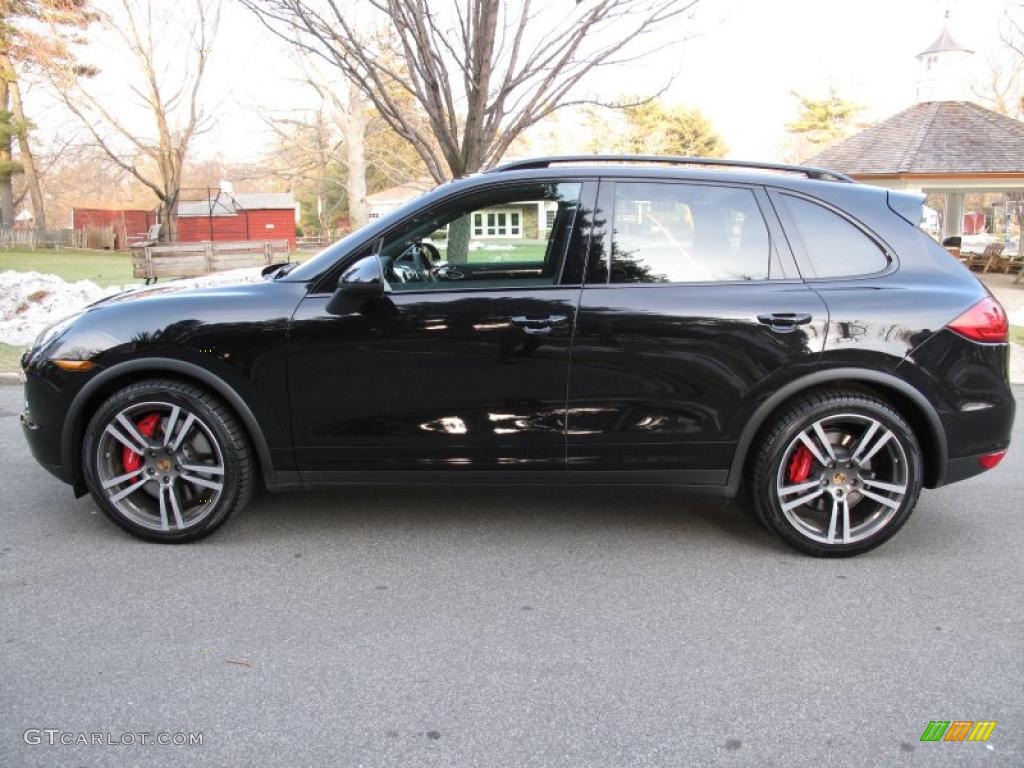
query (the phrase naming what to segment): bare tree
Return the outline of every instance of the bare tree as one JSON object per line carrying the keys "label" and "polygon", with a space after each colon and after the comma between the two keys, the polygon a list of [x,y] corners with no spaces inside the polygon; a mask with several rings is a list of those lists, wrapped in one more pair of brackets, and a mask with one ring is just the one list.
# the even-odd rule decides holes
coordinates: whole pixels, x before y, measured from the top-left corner
{"label": "bare tree", "polygon": [[283,111],[279,110],[268,111],[263,114],[264,121],[275,137],[275,145],[266,159],[264,176],[273,177],[314,196],[319,231],[326,232],[333,228],[339,214],[347,210],[350,226],[360,227],[369,219],[368,192],[423,175],[422,163],[409,144],[396,134],[367,104],[362,92],[349,81],[344,89],[331,87],[330,78],[301,62],[306,70],[302,84],[313,92],[318,100],[315,108]]}
{"label": "bare tree", "polygon": [[1024,2],[1015,2],[1007,5],[1000,35],[1002,46],[986,55],[987,70],[984,77],[972,83],[972,92],[995,111],[1008,117],[1018,118],[1024,114],[1024,94],[1022,90],[1024,67]]}
{"label": "bare tree", "polygon": [[7,79],[0,78],[0,227],[12,227],[15,219],[15,208],[12,177],[21,170],[21,165],[13,159],[12,144],[15,128],[12,124],[10,109],[10,97]]}
{"label": "bare tree", "polygon": [[9,55],[5,52],[0,51],[0,78],[5,79],[10,103],[10,125],[15,127],[12,133],[17,137],[21,170],[24,175],[32,207],[34,228],[45,229],[46,225],[45,209],[35,160],[29,139],[30,121],[26,118],[18,76]]}
{"label": "bare tree", "polygon": [[346,115],[345,136],[347,176],[348,209],[350,225],[354,229],[367,224],[369,216],[369,205],[367,199],[367,181],[366,136],[368,121],[366,103],[361,91],[352,84],[349,89]]}
{"label": "bare tree", "polygon": [[344,142],[328,112],[328,106],[321,100],[315,109],[292,110],[285,112],[277,111],[262,113],[263,120],[274,137],[274,143],[258,172],[264,180],[268,177],[278,180],[293,190],[307,191],[313,198],[319,232],[327,231],[340,211],[341,197],[339,193],[345,182],[335,170],[341,163],[342,146]]}
{"label": "bare tree", "polygon": [[[4,0],[0,5],[0,136],[0,213],[4,227],[13,224],[14,206],[12,188],[12,175],[23,174],[32,207],[34,226],[41,229],[46,227],[45,208],[30,133],[34,126],[26,114],[21,85],[26,72],[38,72],[61,66],[88,76],[91,70],[76,63],[69,44],[79,41],[78,33],[89,25],[96,17],[87,0]],[[13,139],[17,140],[19,156],[16,162],[11,153]]]}
{"label": "bare tree", "polygon": [[[683,39],[683,18],[698,0],[597,0],[593,2],[544,2],[497,0],[367,0],[359,10],[334,0],[241,0],[271,31],[297,47],[328,62],[351,80],[393,130],[413,145],[436,182],[471,173],[497,161],[523,131],[567,104],[595,102],[575,95],[585,77],[601,66],[632,61],[664,46],[648,46],[646,53],[631,53],[633,44],[673,24],[672,41]],[[368,13],[359,29],[353,20],[363,8]],[[403,108],[410,97],[416,112]],[[379,34],[364,34],[376,28]]]}
{"label": "bare tree", "polygon": [[[105,103],[93,93],[76,73],[63,70],[53,81],[62,101],[80,121],[100,148],[119,166],[151,190],[159,202],[163,238],[173,239],[176,232],[176,213],[180,192],[183,167],[193,139],[211,126],[211,120],[201,107],[201,90],[207,70],[208,57],[219,25],[220,0],[194,0],[192,17],[186,25],[183,40],[175,40],[166,33],[180,23],[183,8],[171,6],[156,10],[160,5],[152,0],[121,0],[121,10],[116,19],[107,17],[107,26],[113,29],[134,65],[125,67],[126,72],[138,72],[138,79],[129,79],[127,88],[152,120],[152,135],[142,136],[125,121],[123,110]],[[166,59],[175,59],[182,64],[179,70]]]}

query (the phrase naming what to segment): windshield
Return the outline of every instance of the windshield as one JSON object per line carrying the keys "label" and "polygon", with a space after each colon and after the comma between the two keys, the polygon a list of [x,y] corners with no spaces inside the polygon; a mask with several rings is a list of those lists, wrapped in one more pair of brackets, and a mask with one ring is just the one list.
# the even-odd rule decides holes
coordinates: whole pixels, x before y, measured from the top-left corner
{"label": "windshield", "polygon": [[350,252],[352,248],[386,230],[395,222],[405,217],[440,194],[439,189],[449,190],[454,182],[449,182],[411,200],[392,211],[379,218],[371,220],[368,224],[354,231],[340,240],[328,246],[310,259],[288,272],[286,279],[290,281],[307,281],[316,277],[332,265],[344,254]]}

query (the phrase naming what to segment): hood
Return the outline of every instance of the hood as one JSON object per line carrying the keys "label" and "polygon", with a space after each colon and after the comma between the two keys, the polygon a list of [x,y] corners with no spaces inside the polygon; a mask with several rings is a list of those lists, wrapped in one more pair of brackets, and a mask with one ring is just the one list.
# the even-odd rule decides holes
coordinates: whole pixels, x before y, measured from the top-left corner
{"label": "hood", "polygon": [[132,301],[212,288],[219,288],[264,282],[266,267],[248,267],[208,274],[203,276],[159,281],[150,285],[130,288],[103,298],[89,305],[88,309],[125,301]]}

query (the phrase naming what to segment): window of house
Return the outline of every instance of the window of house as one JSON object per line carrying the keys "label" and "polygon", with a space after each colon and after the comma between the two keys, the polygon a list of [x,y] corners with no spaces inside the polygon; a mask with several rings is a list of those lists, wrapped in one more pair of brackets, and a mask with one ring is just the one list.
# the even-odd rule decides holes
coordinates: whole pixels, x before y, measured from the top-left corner
{"label": "window of house", "polygon": [[759,280],[768,278],[771,252],[768,229],[752,191],[744,188],[675,183],[618,183],[616,187],[611,265],[611,282],[664,283]]}
{"label": "window of house", "polygon": [[800,197],[782,195],[807,256],[811,261],[816,278],[848,277],[875,273],[885,269],[889,262],[888,257],[877,243],[852,223],[825,207]]}
{"label": "window of house", "polygon": [[518,210],[487,210],[473,213],[473,236],[478,237],[518,237],[522,236],[521,222],[522,212]]}

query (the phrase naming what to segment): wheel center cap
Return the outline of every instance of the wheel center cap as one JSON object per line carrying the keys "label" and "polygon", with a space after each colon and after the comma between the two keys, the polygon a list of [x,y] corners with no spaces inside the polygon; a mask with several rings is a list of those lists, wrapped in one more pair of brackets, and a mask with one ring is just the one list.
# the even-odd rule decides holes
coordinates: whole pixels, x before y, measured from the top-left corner
{"label": "wheel center cap", "polygon": [[162,472],[170,472],[172,467],[172,463],[169,459],[165,458],[161,458],[155,462],[158,469]]}
{"label": "wheel center cap", "polygon": [[842,472],[836,472],[833,476],[833,483],[836,485],[843,485],[848,479],[846,474]]}

